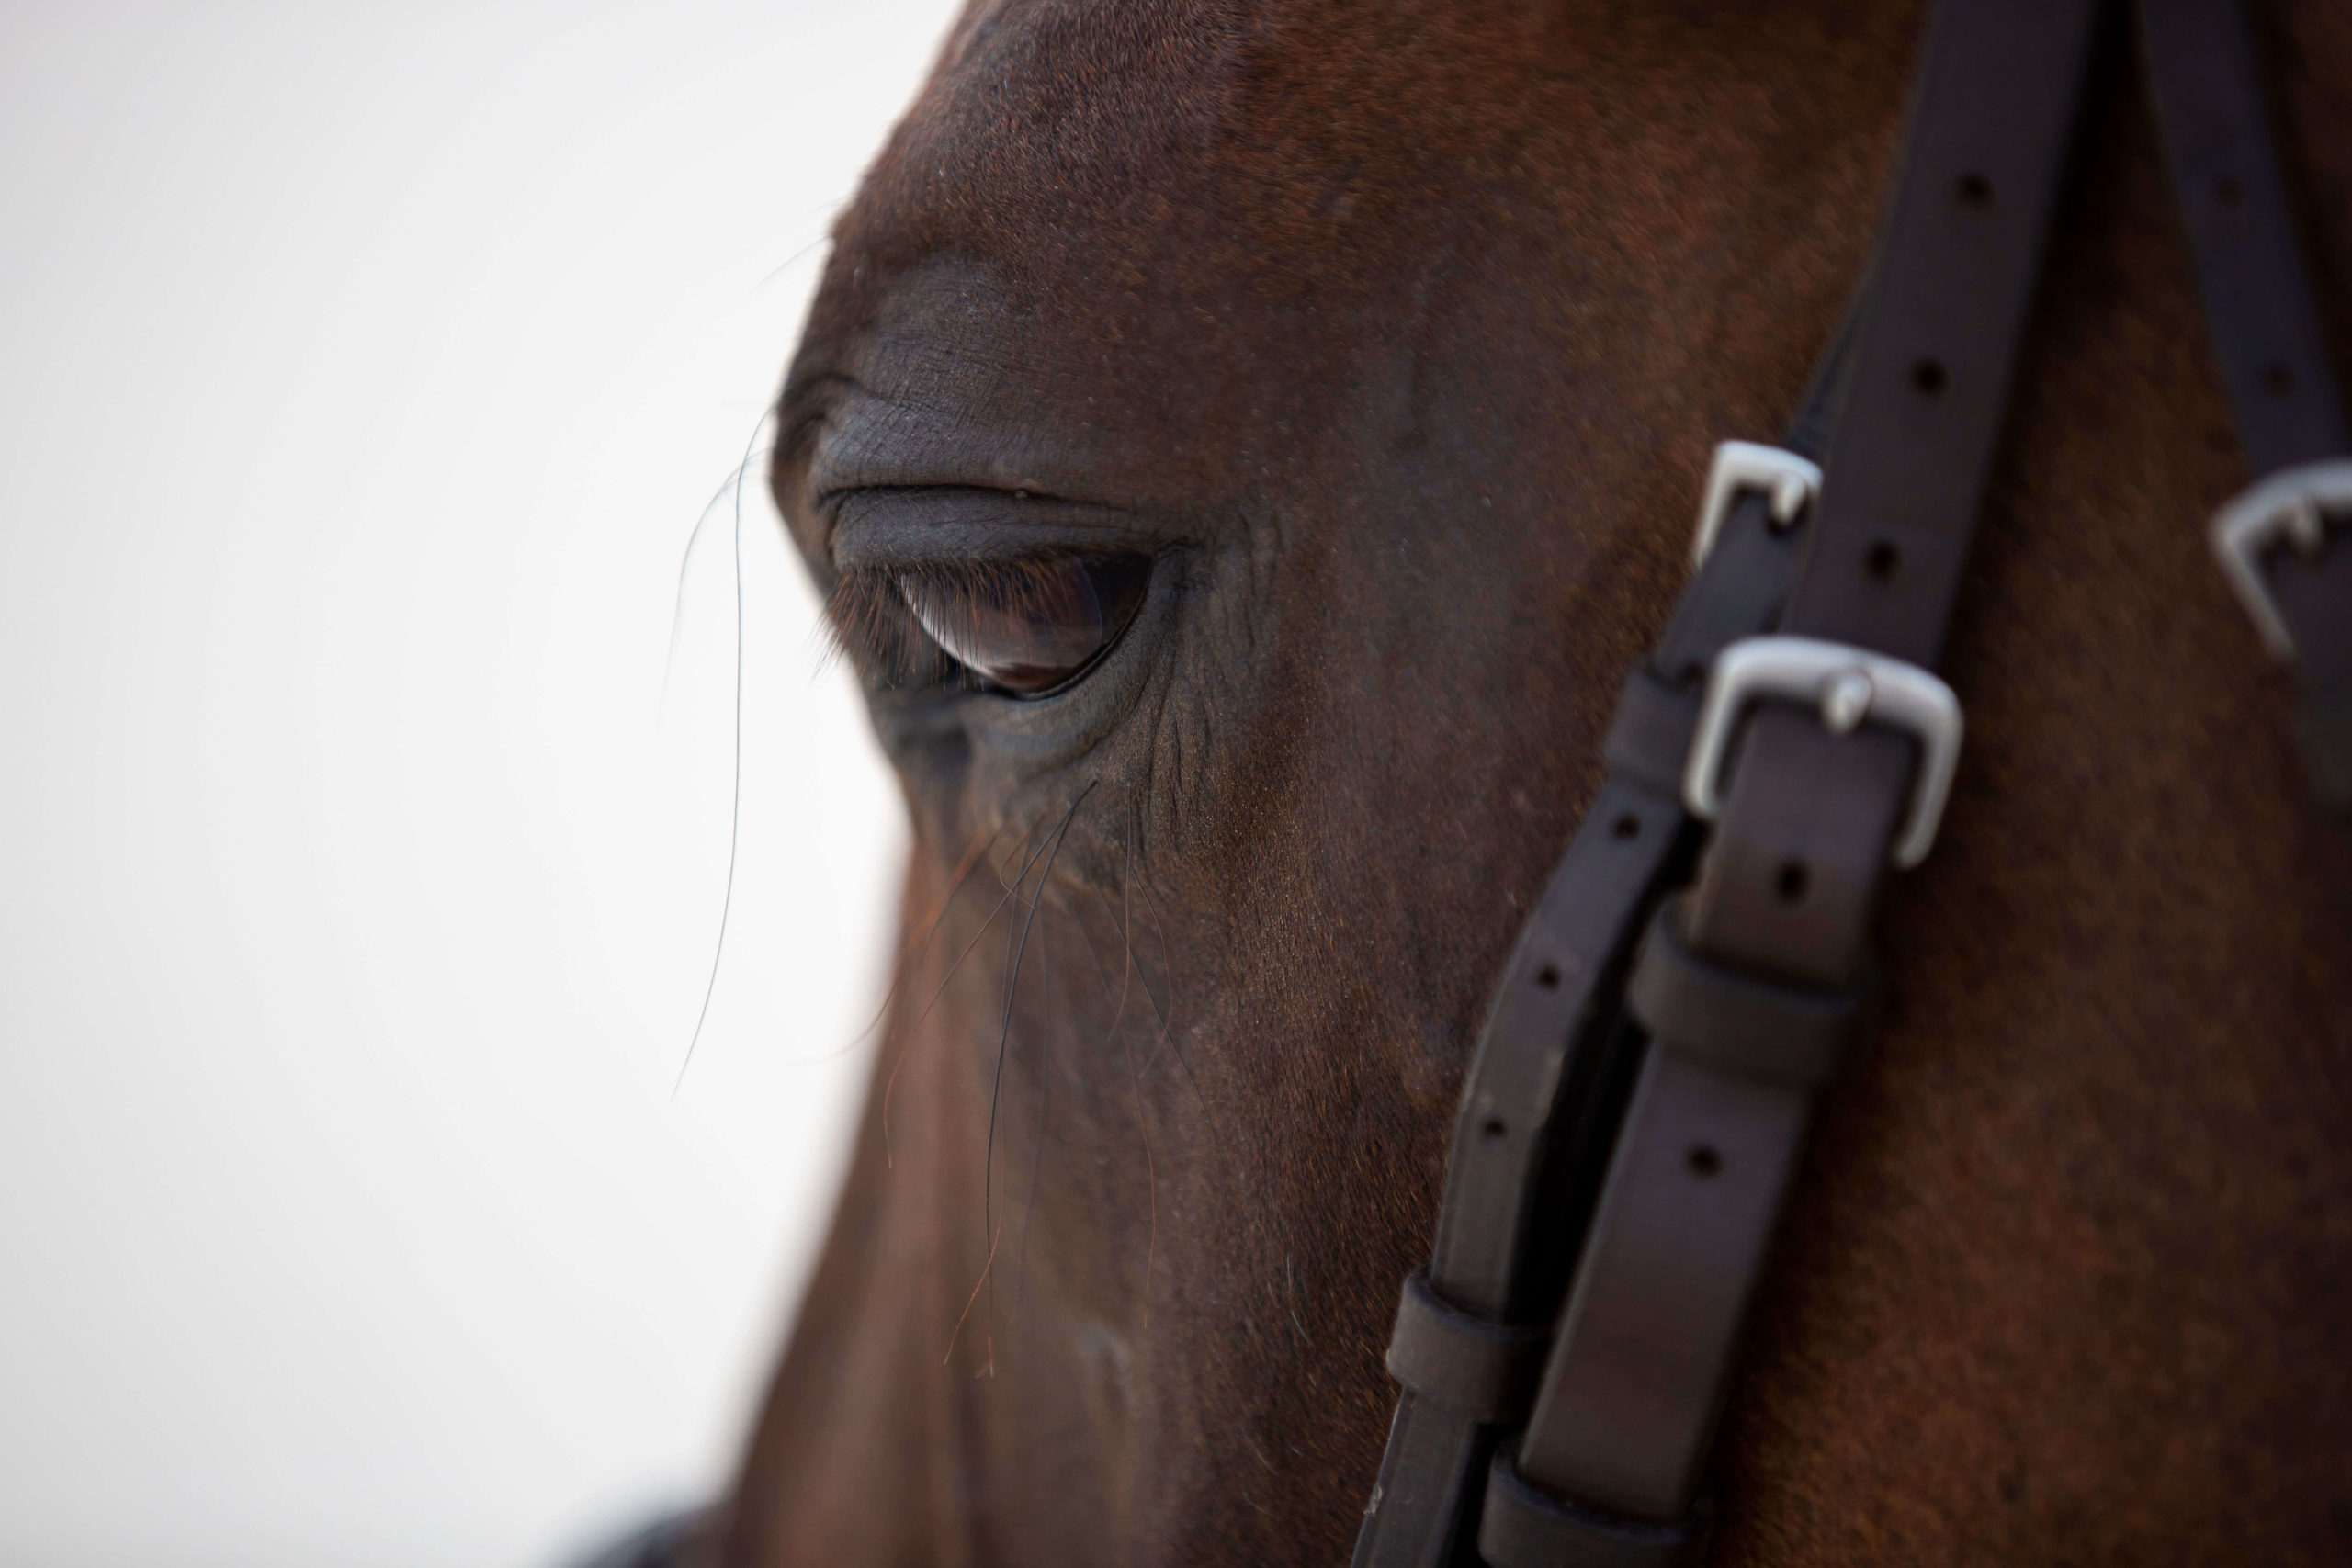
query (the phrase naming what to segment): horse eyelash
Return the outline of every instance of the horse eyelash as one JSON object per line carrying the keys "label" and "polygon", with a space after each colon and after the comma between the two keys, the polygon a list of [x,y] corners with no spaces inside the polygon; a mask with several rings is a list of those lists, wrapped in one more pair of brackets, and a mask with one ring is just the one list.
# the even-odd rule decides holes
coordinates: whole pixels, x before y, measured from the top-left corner
{"label": "horse eyelash", "polygon": [[831,650],[888,685],[946,684],[980,685],[978,678],[943,650],[917,621],[908,601],[908,589],[920,590],[931,604],[956,606],[950,631],[977,631],[971,606],[984,601],[1014,608],[1046,610],[1062,601],[1064,558],[1029,558],[1000,560],[951,559],[885,566],[854,566],[841,570],[826,601],[825,619]]}

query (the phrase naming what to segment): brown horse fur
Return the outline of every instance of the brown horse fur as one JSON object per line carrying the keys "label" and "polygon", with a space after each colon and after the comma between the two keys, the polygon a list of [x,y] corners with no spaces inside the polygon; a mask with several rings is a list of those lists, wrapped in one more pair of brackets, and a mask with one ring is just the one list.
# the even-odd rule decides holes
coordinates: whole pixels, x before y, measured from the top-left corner
{"label": "brown horse fur", "polygon": [[[845,219],[785,395],[774,488],[815,576],[1084,547],[1157,555],[1148,605],[1118,648],[1072,690],[1037,702],[865,674],[916,826],[899,985],[833,1234],[711,1548],[726,1564],[1336,1564],[1347,1558],[1394,1401],[1381,1359],[1399,1280],[1427,1251],[1458,1089],[1498,966],[1598,781],[1600,733],[1622,677],[1681,586],[1698,479],[1713,441],[1778,431],[1864,259],[1888,183],[1922,16],[1866,0],[976,0]],[[2352,849],[2305,807],[2286,688],[2204,554],[2201,519],[2245,480],[2141,88],[2110,32],[1948,671],[1969,706],[1969,743],[1939,852],[1894,888],[1884,932],[1897,993],[1877,1052],[1829,1100],[1756,1315],[1719,1461],[1722,1563],[2344,1562],[2352,1548]],[[2352,9],[2301,0],[2261,20],[2327,308],[2341,328],[2352,249]]]}

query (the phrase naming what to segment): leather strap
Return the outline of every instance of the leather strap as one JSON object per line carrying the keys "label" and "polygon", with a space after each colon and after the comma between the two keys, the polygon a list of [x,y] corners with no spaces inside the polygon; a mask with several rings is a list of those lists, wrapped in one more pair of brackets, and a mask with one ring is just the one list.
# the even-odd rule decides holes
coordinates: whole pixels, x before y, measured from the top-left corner
{"label": "leather strap", "polygon": [[[1679,800],[1679,775],[1704,672],[1724,645],[1772,626],[1795,572],[1805,526],[1776,526],[1763,496],[1748,494],[1734,506],[1712,552],[1687,589],[1656,654],[1634,673],[1609,747],[1611,771],[1555,873],[1503,974],[1465,1084],[1430,1263],[1408,1287],[1389,1359],[1404,1388],[1353,1557],[1354,1568],[1452,1568],[1475,1539],[1498,1427],[1465,1404],[1453,1377],[1425,1370],[1431,1305],[1497,1326],[1549,1325],[1556,1312],[1637,1062],[1638,1042],[1621,1021],[1614,1000],[1624,965],[1660,891],[1688,873],[1690,825]],[[1786,438],[1790,450],[1816,457],[1829,410],[1841,396],[1856,335],[1854,316],[1838,333]],[[1510,1403],[1523,1409],[1532,1381]]]}
{"label": "leather strap", "polygon": [[1404,1388],[1353,1558],[1356,1568],[1449,1568],[1470,1529],[1495,1440],[1494,1418],[1524,1406],[1524,1386],[1505,1411],[1487,1400],[1464,1400],[1452,1380],[1427,1371],[1430,1309],[1490,1324],[1497,1337],[1512,1335],[1511,1325],[1535,1325],[1538,1342],[1550,1314],[1538,1258],[1573,1256],[1572,1244],[1539,1234],[1539,1196],[1595,1169],[1610,1129],[1589,1123],[1588,1113],[1609,1099],[1602,1087],[1612,1055],[1603,1033],[1585,1026],[1616,979],[1640,913],[1687,845],[1679,803],[1615,779],[1606,782],[1529,922],[1499,987],[1463,1099],[1431,1266],[1408,1284],[1389,1361]]}
{"label": "leather strap", "polygon": [[[1779,529],[1758,496],[1736,504],[1651,658],[1631,676],[1605,748],[1611,773],[1507,969],[1465,1089],[1431,1267],[1408,1282],[1389,1360],[1405,1386],[1354,1559],[1358,1568],[1459,1568],[1471,1539],[1492,1568],[1683,1564],[1704,1548],[1704,1463],[1745,1315],[1812,1112],[1812,1096],[1866,1037],[1876,985],[1869,927],[1920,756],[1910,735],[1766,702],[1736,734],[1716,829],[1690,891],[1659,907],[1658,891],[1682,875],[1696,832],[1677,801],[1703,677],[1727,644],[1772,628],[1931,666],[1948,628],[2001,424],[2091,43],[2098,0],[1942,0],[1930,30],[1904,164],[1879,254],[1789,440],[1811,457],[1835,409],[1826,487],[1805,527]],[[2256,469],[2343,449],[2342,419],[2295,254],[2244,23],[2224,0],[2143,0],[2143,35],[2227,378]],[[2266,563],[2305,665],[2306,734],[2352,796],[2352,548]],[[1504,1433],[1532,1331],[1558,1310],[1558,1326],[1524,1432]]]}
{"label": "leather strap", "polygon": [[1710,962],[1690,950],[1680,933],[1685,899],[1678,896],[1659,905],[1627,987],[1627,1008],[1652,1039],[1668,1042],[1677,1055],[1735,1075],[1801,1088],[1815,1087],[1832,1080],[1866,1039],[1873,1021],[1879,989],[1876,974],[1845,990],[1825,991],[1767,980]]}
{"label": "leather strap", "polygon": [[2296,235],[2289,197],[2268,125],[2256,54],[2245,18],[2233,0],[2139,0],[2137,9],[2143,60],[2170,171],[2197,271],[2204,313],[2251,472],[2258,477],[2290,466],[2347,454],[2346,429],[2341,399]]}
{"label": "leather strap", "polygon": [[1734,1345],[1809,1114],[1811,1095],[1804,1088],[1752,1080],[1662,1050],[1648,1055],[1546,1380],[1517,1455],[1520,1474],[1589,1509],[1640,1521],[1678,1522],[1697,1495],[1714,1419],[1728,1381]]}
{"label": "leather strap", "polygon": [[[1729,1068],[1664,1036],[1650,1049],[1518,1459],[1522,1475],[1588,1507],[1652,1521],[1678,1520],[1695,1496],[1741,1325],[1809,1117],[1814,1085]],[[1757,755],[1781,733],[1799,740],[1826,733],[1813,714],[1774,707],[1758,715],[1726,812],[1765,813],[1821,862],[1843,852],[1846,897],[1825,900],[1826,919],[1805,922],[1823,938],[1860,945],[1865,935],[1853,897],[1875,889],[1911,768],[1907,743],[1874,731],[1846,738],[1863,746],[1849,758],[1792,755],[1796,774],[1780,755]],[[1759,1055],[1785,1046],[1768,1036],[1750,1046]],[[1796,977],[1826,987],[1844,978],[1816,974]],[[1716,960],[1731,968],[1746,954]]]}
{"label": "leather strap", "polygon": [[1689,1562],[1703,1546],[1712,1519],[1703,1505],[1673,1524],[1643,1523],[1602,1516],[1538,1491],[1517,1473],[1506,1455],[1498,1454],[1490,1465],[1478,1545],[1479,1556],[1497,1568],[1673,1568]]}
{"label": "leather strap", "polygon": [[1423,1397],[1482,1423],[1499,1423],[1521,1414],[1548,1337],[1542,1326],[1508,1325],[1456,1307],[1434,1292],[1425,1268],[1407,1279],[1386,1360],[1391,1376]]}
{"label": "leather strap", "polygon": [[1932,22],[1908,145],[1880,262],[1876,299],[1858,357],[1854,389],[1829,446],[1819,525],[1782,629],[1871,649],[1931,668],[1943,642],[2001,424],[2087,53],[2095,6],[2090,0],[1942,0]]}
{"label": "leather strap", "polygon": [[[1823,495],[1781,629],[1932,665],[1949,623],[2001,424],[2085,74],[2096,0],[1944,0],[1932,24],[1901,178],[1880,256],[1876,299],[1830,445]],[[1518,1458],[1518,1476],[1590,1511],[1673,1524],[1693,1506],[1743,1320],[1811,1114],[1806,1074],[1756,1069],[1787,1065],[1788,1043],[1761,1037],[1744,1047],[1719,1032],[1701,1048],[1661,1034],[1645,1059]],[[1870,921],[1912,784],[1917,750],[1909,736],[1871,725],[1837,735],[1812,710],[1769,705],[1757,710],[1732,761],[1730,787],[1679,933],[1689,957],[1759,987],[1847,992],[1868,972]]]}
{"label": "leather strap", "polygon": [[[2172,178],[2197,269],[2204,311],[2249,467],[2256,479],[2314,460],[2352,457],[2352,441],[2297,238],[2290,204],[2268,124],[2255,41],[2235,0],[2139,0],[2140,35]],[[2260,570],[2292,639],[2303,692],[2300,733],[2317,796],[2324,807],[2352,812],[2352,539],[2339,518],[2315,553],[2283,547],[2266,553]]]}

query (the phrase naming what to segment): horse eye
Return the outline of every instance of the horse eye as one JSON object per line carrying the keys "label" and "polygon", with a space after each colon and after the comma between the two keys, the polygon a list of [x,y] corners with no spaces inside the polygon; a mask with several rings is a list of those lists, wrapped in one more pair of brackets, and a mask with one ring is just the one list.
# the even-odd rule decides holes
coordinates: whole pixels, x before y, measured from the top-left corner
{"label": "horse eye", "polygon": [[923,630],[945,653],[992,686],[1020,697],[1040,694],[1073,681],[1115,643],[1141,604],[1151,565],[1148,558],[1132,556],[1100,560],[1057,557],[952,573],[922,571],[900,576],[899,592]]}

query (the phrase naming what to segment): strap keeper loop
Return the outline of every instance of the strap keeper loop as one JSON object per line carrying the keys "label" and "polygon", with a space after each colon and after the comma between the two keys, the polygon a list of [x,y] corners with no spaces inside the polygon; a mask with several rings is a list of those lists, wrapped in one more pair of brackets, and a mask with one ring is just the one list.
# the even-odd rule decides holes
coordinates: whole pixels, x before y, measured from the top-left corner
{"label": "strap keeper loop", "polygon": [[1809,1088],[1833,1079],[1873,1026],[1882,988],[1875,963],[1856,987],[1847,992],[1822,992],[1757,976],[1716,964],[1692,952],[1680,938],[1680,915],[1687,895],[1676,895],[1658,905],[1627,987],[1627,1005],[1658,1046],[1688,1059],[1748,1077]]}
{"label": "strap keeper loop", "polygon": [[1496,1452],[1489,1472],[1478,1537],[1478,1553],[1489,1568],[1682,1568],[1702,1561],[1712,1520],[1712,1507],[1704,1493],[1681,1519],[1669,1523],[1626,1518],[1584,1507],[1539,1488],[1517,1472],[1510,1443]]}
{"label": "strap keeper loop", "polygon": [[1482,1422],[1499,1423],[1522,1413],[1532,1398],[1533,1379],[1549,1337],[1545,1328],[1501,1324],[1458,1308],[1436,1292],[1424,1265],[1406,1280],[1385,1363],[1390,1372],[1402,1385]]}

